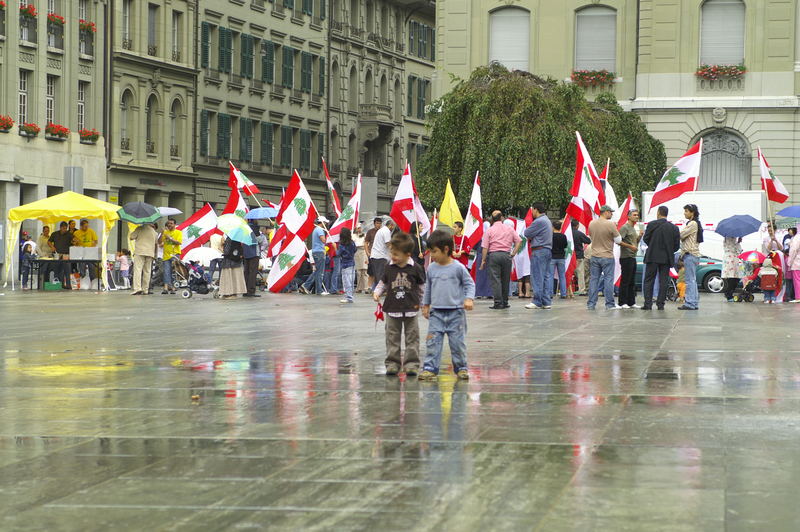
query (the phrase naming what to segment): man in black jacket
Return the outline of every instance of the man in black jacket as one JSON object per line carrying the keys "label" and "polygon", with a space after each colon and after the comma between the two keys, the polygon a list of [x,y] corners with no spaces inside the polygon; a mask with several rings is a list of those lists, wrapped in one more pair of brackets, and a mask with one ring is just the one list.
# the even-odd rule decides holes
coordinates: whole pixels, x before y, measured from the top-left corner
{"label": "man in black jacket", "polygon": [[657,274],[659,279],[659,291],[656,303],[658,309],[663,311],[667,293],[667,285],[669,277],[669,271],[674,261],[674,255],[680,248],[680,233],[677,227],[667,220],[668,210],[667,206],[659,206],[657,212],[657,220],[649,223],[645,232],[643,239],[647,247],[644,259],[645,267],[645,277],[643,289],[645,301],[642,310],[652,310],[652,303],[654,283]]}

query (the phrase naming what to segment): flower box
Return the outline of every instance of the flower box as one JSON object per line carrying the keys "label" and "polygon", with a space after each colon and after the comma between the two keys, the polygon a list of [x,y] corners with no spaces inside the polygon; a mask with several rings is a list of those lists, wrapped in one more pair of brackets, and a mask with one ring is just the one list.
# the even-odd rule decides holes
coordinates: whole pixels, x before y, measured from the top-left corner
{"label": "flower box", "polygon": [[55,25],[61,26],[65,25],[65,18],[57,14],[53,13],[48,13],[47,18],[48,23]]}
{"label": "flower box", "polygon": [[94,22],[83,20],[85,19],[79,19],[79,31],[86,33],[96,33],[96,26]]}
{"label": "flower box", "polygon": [[747,71],[746,67],[742,64],[738,65],[712,65],[702,64],[694,74],[698,77],[710,81],[714,81],[722,78],[729,79],[740,79]]}
{"label": "flower box", "polygon": [[6,6],[6,4],[4,0],[0,0],[0,11],[5,10]]}
{"label": "flower box", "polygon": [[84,144],[95,144],[99,138],[100,134],[97,130],[93,129],[79,129],[80,142]]}
{"label": "flower box", "polygon": [[36,137],[39,133],[41,129],[37,124],[33,123],[25,123],[19,126],[19,135],[27,137]]}
{"label": "flower box", "polygon": [[615,73],[604,70],[576,70],[571,73],[571,81],[577,85],[585,88],[611,85],[616,77]]}
{"label": "flower box", "polygon": [[0,115],[0,132],[8,133],[14,124],[14,120],[10,116],[6,115]]}
{"label": "flower box", "polygon": [[32,4],[25,5],[20,5],[19,10],[21,17],[26,18],[34,19],[37,17],[38,13],[34,5]]}
{"label": "flower box", "polygon": [[48,123],[45,128],[46,138],[54,140],[66,140],[69,135],[70,131],[67,127],[57,124],[52,123]]}

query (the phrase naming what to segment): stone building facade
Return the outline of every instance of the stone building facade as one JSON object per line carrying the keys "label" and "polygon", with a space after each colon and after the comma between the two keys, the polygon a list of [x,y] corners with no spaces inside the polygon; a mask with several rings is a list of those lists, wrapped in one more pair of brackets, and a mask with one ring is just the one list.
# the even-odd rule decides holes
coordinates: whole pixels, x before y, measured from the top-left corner
{"label": "stone building facade", "polygon": [[[800,162],[795,155],[800,145],[798,111],[800,59],[800,10],[797,2],[781,0],[621,0],[548,2],[541,0],[440,0],[437,4],[437,27],[440,41],[434,94],[439,97],[451,87],[449,73],[465,79],[474,68],[495,61],[547,77],[569,80],[574,70],[607,70],[615,73],[612,85],[586,89],[589,99],[602,90],[612,90],[623,107],[638,112],[653,136],[664,142],[668,160],[673,161],[701,137],[705,140],[699,189],[711,190],[759,189],[760,185],[756,149],[760,145],[777,176],[784,182],[796,198],[800,197]],[[702,65],[741,65],[747,70],[744,74],[712,80],[697,74]]]}

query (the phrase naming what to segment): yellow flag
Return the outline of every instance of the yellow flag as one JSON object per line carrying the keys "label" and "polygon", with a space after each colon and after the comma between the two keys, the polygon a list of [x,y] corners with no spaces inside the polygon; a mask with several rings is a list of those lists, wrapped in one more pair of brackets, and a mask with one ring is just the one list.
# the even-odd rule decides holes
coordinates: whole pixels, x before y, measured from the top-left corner
{"label": "yellow flag", "polygon": [[452,228],[457,220],[458,221],[463,223],[463,219],[456,201],[449,179],[448,180],[443,200],[439,212],[439,223],[446,225]]}

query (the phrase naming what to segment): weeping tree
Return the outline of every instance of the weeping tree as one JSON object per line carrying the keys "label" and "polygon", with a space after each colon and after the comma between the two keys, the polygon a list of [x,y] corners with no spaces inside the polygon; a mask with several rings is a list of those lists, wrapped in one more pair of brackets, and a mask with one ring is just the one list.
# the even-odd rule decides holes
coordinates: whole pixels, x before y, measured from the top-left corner
{"label": "weeping tree", "polygon": [[510,72],[499,64],[475,69],[468,81],[461,81],[452,91],[430,106],[428,116],[431,138],[428,150],[418,162],[415,177],[423,203],[430,208],[437,207],[442,200],[446,183],[449,177],[462,210],[467,207],[476,170],[480,170],[484,214],[496,208],[520,212],[536,201],[544,201],[552,211],[563,211],[570,199],[569,192],[575,169],[576,130],[580,132],[599,172],[610,157],[610,182],[619,196],[626,196],[629,189],[637,199],[643,190],[652,190],[665,169],[666,161],[663,145],[649,134],[637,115],[623,110],[611,93],[603,93],[593,102],[587,101],[581,87],[549,79],[545,80],[525,72]]}

